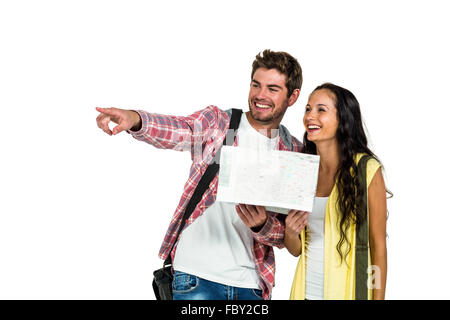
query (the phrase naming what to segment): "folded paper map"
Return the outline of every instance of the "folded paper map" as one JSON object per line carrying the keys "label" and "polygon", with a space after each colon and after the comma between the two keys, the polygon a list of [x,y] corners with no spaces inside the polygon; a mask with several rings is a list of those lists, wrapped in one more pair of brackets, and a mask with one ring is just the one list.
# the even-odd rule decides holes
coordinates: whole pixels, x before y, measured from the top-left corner
{"label": "folded paper map", "polygon": [[313,205],[316,190],[319,166],[319,156],[287,151],[276,151],[258,150],[239,147],[222,146],[220,158],[220,165],[217,201],[248,204],[266,206],[266,210],[287,214],[290,209],[302,210],[311,212]]}

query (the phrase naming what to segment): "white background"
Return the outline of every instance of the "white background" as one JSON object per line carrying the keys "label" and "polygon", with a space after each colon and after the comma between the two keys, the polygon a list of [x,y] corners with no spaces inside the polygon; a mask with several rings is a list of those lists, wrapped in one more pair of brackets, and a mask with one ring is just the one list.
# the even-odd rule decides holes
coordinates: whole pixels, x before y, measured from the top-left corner
{"label": "white background", "polygon": [[[235,107],[246,109],[252,61],[257,53],[267,48],[289,52],[298,59],[303,68],[304,82],[300,99],[286,114],[283,122],[297,138],[303,135],[301,120],[308,95],[316,85],[329,81],[350,89],[358,98],[374,150],[385,165],[387,186],[395,195],[389,202],[388,238],[389,266],[386,298],[391,299],[449,299],[448,256],[448,174],[447,162],[449,102],[448,92],[449,56],[447,1],[178,1],[2,1],[0,7],[0,299],[154,299],[151,285],[152,271],[162,265],[157,253],[188,174],[191,159],[188,153],[160,150],[135,140],[125,133],[111,137],[96,127],[96,106],[142,109],[165,114],[186,115],[212,104],[224,109]],[[277,270],[273,299],[287,299],[297,259],[276,248]]]}

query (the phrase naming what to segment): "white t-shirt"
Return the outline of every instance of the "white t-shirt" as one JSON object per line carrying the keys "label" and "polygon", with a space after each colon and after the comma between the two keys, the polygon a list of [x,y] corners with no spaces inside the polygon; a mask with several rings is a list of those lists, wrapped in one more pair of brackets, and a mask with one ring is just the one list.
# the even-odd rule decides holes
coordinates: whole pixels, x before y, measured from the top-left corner
{"label": "white t-shirt", "polygon": [[307,225],[308,231],[306,235],[306,299],[311,300],[324,300],[324,228],[324,221],[326,206],[329,197],[315,197],[312,211],[308,218],[308,223]]}
{"label": "white t-shirt", "polygon": [[[235,208],[236,203],[216,202],[206,209],[204,213],[182,232],[176,251],[173,263],[174,270],[192,274],[208,280],[231,286],[247,288],[260,289],[260,281],[252,250],[253,238],[251,230],[247,228],[238,215]],[[237,136],[239,146],[259,150],[265,149],[276,150],[279,137],[269,138],[255,130],[249,123],[244,112],[241,119]]]}

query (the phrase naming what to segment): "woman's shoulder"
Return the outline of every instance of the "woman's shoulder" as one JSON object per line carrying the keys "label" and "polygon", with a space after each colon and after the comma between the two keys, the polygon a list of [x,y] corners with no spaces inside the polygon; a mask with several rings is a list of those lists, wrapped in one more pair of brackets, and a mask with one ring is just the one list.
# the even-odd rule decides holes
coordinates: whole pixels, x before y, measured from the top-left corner
{"label": "woman's shoulder", "polygon": [[[376,159],[372,157],[372,158],[368,160],[367,165],[367,179],[367,185],[369,185],[373,177],[379,168],[382,166],[380,162]],[[358,163],[359,163],[360,159],[365,155],[368,155],[365,153],[358,153],[355,158],[355,162]]]}
{"label": "woman's shoulder", "polygon": [[[358,163],[359,163],[360,159],[364,156],[369,155],[366,153],[357,153],[355,156],[355,162]],[[368,162],[368,163],[372,163],[381,165],[381,164],[376,158],[372,157],[371,158]]]}

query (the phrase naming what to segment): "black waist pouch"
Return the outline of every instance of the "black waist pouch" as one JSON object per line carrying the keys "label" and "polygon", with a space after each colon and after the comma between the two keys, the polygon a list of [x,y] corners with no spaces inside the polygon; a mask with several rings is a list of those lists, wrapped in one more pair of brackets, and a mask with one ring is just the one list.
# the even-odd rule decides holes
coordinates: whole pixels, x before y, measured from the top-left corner
{"label": "black waist pouch", "polygon": [[156,299],[159,300],[173,300],[172,289],[172,283],[173,277],[171,269],[171,266],[166,266],[153,272],[154,278],[152,284]]}

